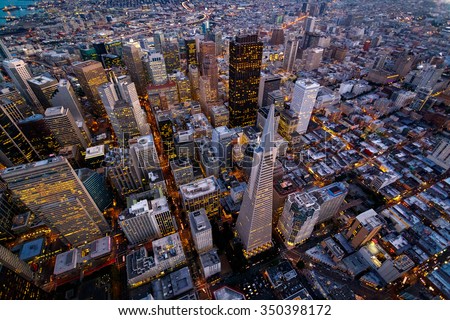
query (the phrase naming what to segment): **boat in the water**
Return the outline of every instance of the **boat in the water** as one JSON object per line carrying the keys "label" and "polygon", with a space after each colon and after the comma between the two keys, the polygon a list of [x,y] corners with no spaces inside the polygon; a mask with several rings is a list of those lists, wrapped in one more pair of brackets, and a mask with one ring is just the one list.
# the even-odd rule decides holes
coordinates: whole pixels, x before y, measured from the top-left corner
{"label": "boat in the water", "polygon": [[5,6],[2,10],[5,12],[7,12],[21,10],[21,8],[17,6],[13,5],[9,6]]}

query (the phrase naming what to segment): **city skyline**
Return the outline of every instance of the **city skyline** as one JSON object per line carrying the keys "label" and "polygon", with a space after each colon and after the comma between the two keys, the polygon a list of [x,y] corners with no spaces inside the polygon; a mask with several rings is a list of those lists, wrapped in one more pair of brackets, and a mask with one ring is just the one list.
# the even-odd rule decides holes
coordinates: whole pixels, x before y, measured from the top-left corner
{"label": "city skyline", "polygon": [[244,2],[236,0],[148,0],[62,1],[51,0],[5,6],[0,24],[0,299],[181,300],[408,300],[450,300],[450,59],[450,3],[446,1],[267,0]]}

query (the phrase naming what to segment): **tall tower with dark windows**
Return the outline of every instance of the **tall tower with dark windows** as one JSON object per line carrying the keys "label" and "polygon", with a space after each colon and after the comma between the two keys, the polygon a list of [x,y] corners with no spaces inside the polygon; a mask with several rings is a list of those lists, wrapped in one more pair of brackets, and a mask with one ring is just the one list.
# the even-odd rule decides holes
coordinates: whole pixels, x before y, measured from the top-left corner
{"label": "tall tower with dark windows", "polygon": [[276,150],[274,144],[275,125],[274,114],[275,113],[274,106],[271,106],[269,112],[264,128],[260,145],[254,152],[250,178],[247,189],[244,194],[240,212],[236,224],[236,228],[243,244],[245,257],[250,257],[270,248],[272,245],[272,215],[273,193],[273,173],[276,155]]}
{"label": "tall tower with dark windows", "polygon": [[62,157],[57,157],[10,168],[3,170],[0,174],[2,178],[7,184],[9,189],[33,212],[48,226],[61,236],[62,240],[74,247],[100,238],[111,229],[93,199],[66,158]]}
{"label": "tall tower with dark windows", "polygon": [[41,159],[39,154],[22,132],[16,123],[14,113],[17,113],[10,108],[6,108],[4,105],[0,105],[0,164],[7,166],[11,166],[36,161]]}
{"label": "tall tower with dark windows", "polygon": [[80,85],[85,94],[89,101],[92,105],[92,112],[97,116],[102,116],[106,115],[106,112],[102,105],[102,101],[99,93],[97,89],[99,86],[107,82],[108,82],[105,71],[101,63],[93,60],[87,60],[89,61],[80,62],[73,65],[73,71],[78,79]]}
{"label": "tall tower with dark windows", "polygon": [[258,106],[258,94],[260,78],[260,74],[262,59],[263,43],[258,41],[258,35],[247,35],[243,36],[237,36],[235,40],[230,43],[229,89],[230,127],[253,125],[256,121]]}
{"label": "tall tower with dark windows", "polygon": [[127,68],[132,81],[135,85],[137,93],[141,96],[145,96],[147,94],[146,89],[147,84],[147,80],[144,68],[144,65],[141,59],[143,55],[139,42],[134,42],[130,41],[130,42],[123,44],[123,59]]}

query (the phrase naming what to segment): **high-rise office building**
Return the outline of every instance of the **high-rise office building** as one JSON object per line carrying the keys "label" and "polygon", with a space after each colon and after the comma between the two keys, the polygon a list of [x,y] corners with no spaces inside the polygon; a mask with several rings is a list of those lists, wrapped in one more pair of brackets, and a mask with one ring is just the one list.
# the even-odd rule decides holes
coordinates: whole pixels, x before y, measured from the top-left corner
{"label": "high-rise office building", "polygon": [[0,61],[6,60],[10,60],[13,59],[13,58],[10,52],[2,40],[0,38]]}
{"label": "high-rise office building", "polygon": [[191,38],[193,39],[185,39],[186,53],[186,57],[188,69],[189,71],[189,66],[198,64],[197,59],[197,55],[196,44],[195,39]]}
{"label": "high-rise office building", "polygon": [[131,137],[135,137],[149,132],[149,127],[145,119],[143,111],[140,104],[134,84],[131,82],[129,77],[124,77],[116,78],[113,74],[112,81],[104,84],[97,89],[99,93],[105,109],[107,113],[116,136],[120,144],[123,145],[128,141],[127,138]]}
{"label": "high-rise office building", "polygon": [[268,105],[268,97],[269,93],[280,89],[281,81],[281,77],[277,75],[273,76],[274,75],[263,75],[260,80],[258,96],[258,106],[260,107],[264,107]]}
{"label": "high-rise office building", "polygon": [[305,71],[311,71],[319,68],[320,64],[321,63],[324,50],[321,48],[309,48],[303,51],[304,66]]}
{"label": "high-rise office building", "polygon": [[357,248],[365,244],[369,241],[379,232],[383,225],[382,221],[376,212],[372,208],[358,215],[346,233],[346,237],[354,248]]}
{"label": "high-rise office building", "polygon": [[121,148],[114,148],[108,152],[105,158],[105,162],[107,166],[106,172],[111,184],[118,194],[123,198],[127,197],[126,196],[143,190],[143,186],[142,182],[138,177],[132,167],[131,158],[129,154],[129,149]]}
{"label": "high-rise office building", "polygon": [[153,85],[161,85],[167,83],[168,79],[164,57],[161,53],[150,53],[144,60],[145,66],[150,79]]}
{"label": "high-rise office building", "polygon": [[28,107],[27,103],[20,93],[14,88],[9,88],[9,90],[5,90],[0,92],[0,106],[3,110],[3,112],[7,113],[10,118],[15,122],[17,122],[27,117],[28,116],[32,115],[32,110]]}
{"label": "high-rise office building", "polygon": [[51,104],[56,107],[60,106],[64,106],[64,107],[69,109],[75,121],[80,122],[85,122],[82,113],[82,108],[80,103],[69,81],[65,79],[61,79],[57,85],[56,88],[51,97]]}
{"label": "high-rise office building", "polygon": [[0,300],[33,300],[50,299],[51,297],[48,293],[44,291],[37,286],[30,280],[18,273],[17,270],[12,267],[5,266],[0,260]]}
{"label": "high-rise office building", "polygon": [[46,123],[43,115],[39,114],[35,114],[25,119],[21,120],[17,123],[19,128],[40,156],[44,159],[48,158],[52,154],[57,154],[60,148],[60,145],[57,140],[55,136]]}
{"label": "high-rise office building", "polygon": [[296,131],[300,134],[306,133],[316,99],[320,86],[319,84],[309,79],[304,80],[298,80],[295,84],[293,95],[291,103],[291,108],[298,116],[298,122]]}
{"label": "high-rise office building", "polygon": [[102,234],[109,231],[109,227],[100,211],[86,189],[65,157],[56,157],[41,161],[6,169],[1,172],[1,176],[13,193],[19,197],[26,206],[40,218],[48,226],[62,237],[67,243],[76,246],[100,238]]}
{"label": "high-rise office building", "polygon": [[311,235],[319,217],[320,210],[320,206],[317,201],[317,200],[311,193],[303,192],[297,192],[289,195],[287,198],[281,215],[278,222],[277,229],[282,236],[287,247],[289,248],[301,243],[308,239]]}
{"label": "high-rise office building", "polygon": [[107,187],[104,175],[97,172],[93,170],[87,168],[84,168],[76,170],[78,177],[88,192],[99,209],[102,212],[113,203],[113,195],[111,191]]}
{"label": "high-rise office building", "polygon": [[24,207],[19,200],[13,197],[12,193],[7,187],[6,183],[0,180],[0,240],[14,237],[13,236],[11,228],[13,224],[13,217],[23,212]]}
{"label": "high-rise office building", "polygon": [[137,177],[145,184],[149,182],[149,173],[156,169],[160,169],[160,164],[154,140],[152,134],[144,136],[140,136],[130,140],[129,143],[130,155],[132,163],[132,167],[136,173]]}
{"label": "high-rise office building", "polygon": [[219,210],[219,199],[220,191],[218,183],[215,177],[212,176],[207,178],[196,180],[187,184],[180,186],[180,193],[182,198],[183,208],[185,210],[188,212],[196,211],[203,208],[207,211],[208,217],[212,217],[218,214]]}
{"label": "high-rise office building", "polygon": [[176,230],[176,226],[174,218],[170,212],[166,197],[162,197],[150,201],[145,199],[134,204],[129,208],[122,212],[119,217],[118,222],[126,237],[131,244],[136,244],[162,237],[174,233]]}
{"label": "high-rise office building", "polygon": [[58,80],[51,78],[42,75],[28,79],[27,80],[28,84],[36,96],[42,106],[46,109],[52,107],[51,98],[58,85]]}
{"label": "high-rise office building", "polygon": [[170,161],[170,165],[172,173],[174,177],[175,183],[178,186],[189,183],[189,182],[194,180],[194,175],[193,166],[191,160],[188,158],[180,158]]}
{"label": "high-rise office building", "polygon": [[294,68],[296,58],[299,45],[299,40],[297,39],[291,39],[287,41],[285,51],[284,49],[283,69],[284,69],[288,72],[292,72]]}
{"label": "high-rise office building", "polygon": [[316,18],[314,17],[307,17],[305,24],[305,31],[311,33],[313,33],[315,29]]}
{"label": "high-rise office building", "polygon": [[228,126],[229,120],[229,110],[223,105],[219,105],[221,106],[213,106],[210,110],[211,123],[213,127],[217,128],[218,127],[224,126]]}
{"label": "high-rise office building", "polygon": [[147,80],[145,72],[143,63],[141,59],[143,54],[140,47],[139,42],[133,42],[131,41],[123,44],[122,58],[127,68],[132,82],[135,84],[137,93],[143,97],[147,95],[147,89],[146,91],[147,84]]}
{"label": "high-rise office building", "polygon": [[99,86],[107,82],[108,82],[105,71],[101,63],[93,60],[87,60],[89,61],[80,62],[73,65],[73,70],[75,74],[78,79],[81,88],[86,95],[89,101],[92,105],[92,112],[97,116],[103,116],[107,114],[103,107],[101,98],[97,89]]}
{"label": "high-rise office building", "polygon": [[11,166],[36,161],[41,159],[39,154],[17,125],[10,111],[13,110],[5,108],[1,104],[0,109],[0,163],[6,166]]}
{"label": "high-rise office building", "polygon": [[243,244],[246,256],[252,256],[267,249],[272,246],[272,213],[273,191],[273,172],[276,155],[276,149],[274,145],[274,111],[274,107],[271,106],[264,128],[260,145],[254,150],[252,167],[250,177],[247,188],[244,194],[240,211],[236,224],[236,228]]}
{"label": "high-rise office building", "polygon": [[177,85],[179,103],[188,102],[192,100],[191,87],[189,79],[184,74],[180,73],[178,73],[175,80]]}
{"label": "high-rise office building", "polygon": [[52,95],[51,99],[51,103],[54,107],[58,107],[63,106],[68,109],[69,109],[78,127],[87,141],[91,141],[92,137],[84,119],[81,105],[69,81],[65,79],[61,79],[57,85],[55,90]]}
{"label": "high-rise office building", "polygon": [[348,190],[345,184],[340,182],[338,182],[326,186],[317,190],[310,192],[317,200],[318,204],[320,205],[320,209],[319,216],[316,223],[320,223],[331,219],[335,217],[344,201],[345,197],[348,192]]}
{"label": "high-rise office building", "polygon": [[258,94],[262,57],[263,43],[258,40],[258,35],[248,35],[246,36],[237,36],[235,40],[230,43],[230,47],[229,86],[230,127],[253,125],[255,124],[258,107]]}
{"label": "high-rise office building", "polygon": [[166,39],[165,43],[162,48],[162,52],[164,57],[166,68],[167,73],[170,74],[180,71],[181,67],[180,62],[180,55],[179,48],[178,39],[174,37],[175,38],[170,38]]}
{"label": "high-rise office building", "polygon": [[191,86],[191,92],[193,100],[199,101],[199,94],[200,96],[199,89],[200,85],[199,83],[200,75],[198,67],[195,65],[190,65],[189,68],[189,78]]}
{"label": "high-rise office building", "polygon": [[54,107],[46,109],[45,114],[45,122],[49,128],[53,133],[60,146],[65,147],[72,145],[76,145],[84,149],[86,149],[91,142],[87,140],[78,127],[69,109],[62,107]]}
{"label": "high-rise office building", "polygon": [[34,274],[27,263],[19,259],[19,257],[3,246],[0,246],[0,300],[30,300],[49,299],[50,295],[38,287],[34,283]]}
{"label": "high-rise office building", "polygon": [[189,220],[191,233],[194,243],[195,248],[198,253],[206,252],[213,248],[213,244],[212,231],[211,225],[205,210],[202,207],[201,209],[189,213]]}
{"label": "high-rise office building", "polygon": [[26,63],[22,60],[14,58],[10,60],[3,60],[3,66],[6,72],[13,81],[15,85],[28,102],[33,106],[36,113],[43,113],[43,108],[39,100],[31,88],[27,80],[31,79],[32,75]]}
{"label": "high-rise office building", "polygon": [[284,34],[284,30],[280,28],[278,28],[272,30],[272,34],[269,44],[273,46],[280,45],[284,44],[285,40]]}

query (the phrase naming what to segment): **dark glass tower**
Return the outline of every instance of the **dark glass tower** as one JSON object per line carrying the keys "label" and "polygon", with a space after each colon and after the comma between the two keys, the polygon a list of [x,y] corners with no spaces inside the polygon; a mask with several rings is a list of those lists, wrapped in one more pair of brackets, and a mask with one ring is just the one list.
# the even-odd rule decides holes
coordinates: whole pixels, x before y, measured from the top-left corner
{"label": "dark glass tower", "polygon": [[22,132],[17,126],[9,112],[4,107],[0,107],[0,163],[6,166],[12,166],[40,160],[40,156]]}
{"label": "dark glass tower", "polygon": [[230,43],[229,89],[230,127],[253,125],[255,124],[258,110],[258,94],[260,79],[260,72],[262,59],[263,43],[258,41],[258,35],[248,35],[244,36],[237,36],[235,40]]}
{"label": "dark glass tower", "polygon": [[36,114],[18,122],[18,126],[21,130],[24,135],[42,158],[46,159],[52,154],[57,154],[60,148],[60,146],[52,132],[48,127],[44,119],[44,116],[40,114]]}

